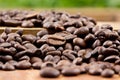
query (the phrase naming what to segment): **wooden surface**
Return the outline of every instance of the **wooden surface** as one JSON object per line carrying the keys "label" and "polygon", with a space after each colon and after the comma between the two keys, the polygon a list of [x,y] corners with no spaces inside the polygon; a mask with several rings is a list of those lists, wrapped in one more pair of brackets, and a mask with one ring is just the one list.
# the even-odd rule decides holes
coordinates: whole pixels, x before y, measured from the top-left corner
{"label": "wooden surface", "polygon": [[[0,80],[120,80],[120,76],[116,75],[114,77],[110,78],[105,78],[98,76],[93,76],[86,74],[81,74],[77,76],[73,77],[67,77],[59,76],[59,78],[54,78],[56,79],[51,78],[53,79],[48,78],[44,78],[40,77],[39,70],[17,70],[13,71],[0,71]],[[41,28],[20,28],[23,29],[24,31],[24,33],[31,34],[36,34],[36,31],[37,33],[40,29],[41,31]],[[114,28],[116,30],[120,29],[120,22],[98,22],[98,25],[107,24],[111,24]],[[5,28],[6,27],[1,27],[3,28],[0,28],[0,34]],[[19,29],[19,28],[12,28],[13,31],[15,31]]]}
{"label": "wooden surface", "polygon": [[40,77],[40,73],[39,72],[41,71],[37,70],[17,70],[15,71],[0,71],[0,80],[120,80],[120,77],[117,75],[116,75],[111,78],[104,78],[100,76],[93,76],[86,74],[81,74],[77,76],[71,77],[66,77],[62,76],[62,75],[57,78],[44,78]]}

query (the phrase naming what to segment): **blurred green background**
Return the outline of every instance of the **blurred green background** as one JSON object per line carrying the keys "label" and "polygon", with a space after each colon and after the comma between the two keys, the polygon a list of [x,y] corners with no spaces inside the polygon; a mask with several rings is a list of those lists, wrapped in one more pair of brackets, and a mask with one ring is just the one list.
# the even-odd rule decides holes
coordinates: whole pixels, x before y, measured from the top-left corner
{"label": "blurred green background", "polygon": [[74,7],[72,8],[85,7],[120,7],[120,0],[0,0],[0,8],[57,8],[55,7],[60,8],[65,8],[63,7],[68,8]]}

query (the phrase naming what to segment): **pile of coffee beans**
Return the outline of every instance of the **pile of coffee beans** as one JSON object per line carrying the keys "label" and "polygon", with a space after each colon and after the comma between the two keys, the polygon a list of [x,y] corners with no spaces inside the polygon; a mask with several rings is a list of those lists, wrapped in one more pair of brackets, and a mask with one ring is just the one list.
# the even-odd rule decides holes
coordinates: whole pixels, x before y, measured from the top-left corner
{"label": "pile of coffee beans", "polygon": [[16,27],[20,26],[18,27],[25,27],[29,28],[34,27],[40,27],[51,28],[57,30],[65,30],[65,27],[73,26],[77,27],[89,25],[95,25],[96,23],[97,22],[93,19],[89,17],[79,15],[81,14],[73,15],[68,14],[70,13],[63,12],[47,11],[42,12],[32,11],[28,11],[12,10],[14,11],[9,10],[11,11],[0,11],[0,26],[5,26]]}
{"label": "pile of coffee beans", "polygon": [[[92,75],[100,75],[104,77],[111,77],[115,75],[113,74],[117,74],[120,75],[120,30],[115,31],[111,25],[107,24],[105,24],[101,26],[97,26],[95,21],[91,18],[86,17],[82,17],[79,15],[70,15],[66,13],[56,12],[49,12],[51,13],[47,13],[26,17],[25,19],[17,20],[19,21],[24,20],[25,23],[30,21],[31,20],[35,21],[38,20],[42,21],[42,25],[44,25],[44,29],[40,30],[36,35],[28,34],[23,34],[23,30],[19,29],[18,31],[14,32],[9,28],[6,28],[2,34],[0,34],[0,69],[3,70],[10,71],[18,69],[32,69],[30,68],[39,69],[40,71],[40,75],[43,77],[53,78],[57,77],[61,74],[65,76],[75,76],[77,75],[86,73]],[[16,17],[14,15],[12,18],[10,17],[10,22],[15,22],[11,20]],[[7,20],[8,18],[8,13],[3,13],[1,14],[6,14]],[[16,12],[16,16],[19,13],[21,12]],[[3,18],[3,23],[4,21],[5,15]],[[25,13],[21,13],[22,14],[27,14],[27,12]],[[34,23],[28,23],[30,25]]]}

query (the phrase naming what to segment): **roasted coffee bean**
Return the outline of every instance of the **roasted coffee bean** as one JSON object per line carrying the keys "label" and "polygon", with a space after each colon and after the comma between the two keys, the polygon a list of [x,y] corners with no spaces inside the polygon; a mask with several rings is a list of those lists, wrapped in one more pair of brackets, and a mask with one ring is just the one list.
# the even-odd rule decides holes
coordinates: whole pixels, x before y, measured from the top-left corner
{"label": "roasted coffee bean", "polygon": [[96,38],[95,37],[93,34],[89,34],[84,38],[85,42],[89,45],[88,46],[94,42]]}
{"label": "roasted coffee bean", "polygon": [[72,44],[70,43],[66,43],[65,45],[65,49],[68,49],[72,50]]}
{"label": "roasted coffee bean", "polygon": [[77,57],[82,57],[86,54],[86,50],[85,49],[81,49],[82,50],[79,50],[77,55],[79,56]]}
{"label": "roasted coffee bean", "polygon": [[54,63],[58,63],[60,60],[60,56],[57,56],[57,55],[53,57],[53,61]]}
{"label": "roasted coffee bean", "polygon": [[21,25],[21,26],[25,28],[26,27],[30,28],[35,26],[34,25],[31,21],[23,21]]}
{"label": "roasted coffee bean", "polygon": [[46,55],[61,55],[61,51],[55,50],[57,51],[51,51],[46,53]]}
{"label": "roasted coffee bean", "polygon": [[120,71],[120,65],[115,65],[113,68],[116,74],[117,72],[117,75]]}
{"label": "roasted coffee bean", "polygon": [[115,61],[115,64],[120,64],[120,59],[119,59]]}
{"label": "roasted coffee bean", "polygon": [[2,68],[3,64],[0,60],[0,71]]}
{"label": "roasted coffee bean", "polygon": [[85,48],[86,46],[86,45],[85,41],[81,38],[76,38],[73,40],[73,44],[76,45],[80,46],[81,48]]}
{"label": "roasted coffee bean", "polygon": [[5,42],[6,43],[2,43],[1,42],[0,47],[8,48],[12,46],[11,43]]}
{"label": "roasted coffee bean", "polygon": [[100,40],[97,40],[93,43],[92,48],[95,48],[102,45]]}
{"label": "roasted coffee bean", "polygon": [[23,35],[23,29],[20,29],[15,32],[21,36]]}
{"label": "roasted coffee bean", "polygon": [[61,45],[65,44],[66,41],[64,37],[55,35],[50,35],[47,40],[47,43],[53,45],[57,46],[58,44],[58,46]]}
{"label": "roasted coffee bean", "polygon": [[26,55],[19,58],[20,61],[25,60],[30,61],[30,57]]}
{"label": "roasted coffee bean", "polygon": [[34,43],[36,41],[36,37],[33,35],[22,35],[22,39],[27,41],[31,41],[29,42]]}
{"label": "roasted coffee bean", "polygon": [[103,29],[108,29],[113,30],[113,27],[111,25],[107,24],[104,24],[100,27]]}
{"label": "roasted coffee bean", "polygon": [[4,61],[8,61],[13,59],[13,57],[9,55],[6,55],[2,56],[1,54],[0,59]]}
{"label": "roasted coffee bean", "polygon": [[110,62],[114,62],[119,59],[120,59],[120,57],[115,55],[112,55],[107,57],[103,60],[105,61]]}
{"label": "roasted coffee bean", "polygon": [[31,57],[30,61],[32,64],[36,62],[42,62],[41,58],[37,57]]}
{"label": "roasted coffee bean", "polygon": [[80,49],[81,48],[77,45],[74,46],[74,51],[78,52]]}
{"label": "roasted coffee bean", "polygon": [[48,62],[44,62],[41,66],[41,68],[48,67],[55,67],[56,65],[56,64],[50,61],[46,61]]}
{"label": "roasted coffee bean", "polygon": [[40,75],[43,77],[54,78],[59,76],[60,74],[60,73],[57,69],[50,67],[46,67],[40,70]]}
{"label": "roasted coffee bean", "polygon": [[113,55],[119,55],[119,51],[117,49],[111,48],[105,48],[102,52],[101,54],[106,56]]}
{"label": "roasted coffee bean", "polygon": [[13,60],[9,60],[11,61],[6,62],[14,66],[18,65],[17,64],[17,61]]}
{"label": "roasted coffee bean", "polygon": [[2,67],[2,69],[7,71],[11,71],[15,70],[15,67],[9,63],[5,63]]}
{"label": "roasted coffee bean", "polygon": [[73,60],[75,59],[74,53],[75,55],[76,53],[77,52],[70,50],[64,50],[62,54],[68,58],[68,59]]}
{"label": "roasted coffee bean", "polygon": [[112,45],[113,43],[114,42],[108,40],[107,42],[106,40],[103,44],[104,47],[108,47]]}
{"label": "roasted coffee bean", "polygon": [[24,61],[20,61],[16,64],[16,68],[19,69],[30,69],[31,67],[31,63],[29,61],[23,60]]}
{"label": "roasted coffee bean", "polygon": [[80,73],[80,69],[75,67],[67,67],[63,68],[64,69],[60,72],[65,76],[75,76],[79,74]]}
{"label": "roasted coffee bean", "polygon": [[44,59],[45,63],[47,61],[53,61],[53,56],[51,55],[47,55]]}
{"label": "roasted coffee bean", "polygon": [[22,51],[22,50],[26,50],[26,47],[22,46],[24,45],[19,44],[15,44],[14,46],[17,50]]}
{"label": "roasted coffee bean", "polygon": [[13,31],[9,28],[5,28],[4,32],[7,34],[11,33]]}
{"label": "roasted coffee bean", "polygon": [[44,35],[48,34],[48,31],[46,30],[42,30],[38,32],[37,35],[37,36],[42,37]]}
{"label": "roasted coffee bean", "polygon": [[42,53],[46,54],[47,52],[56,51],[55,47],[51,46],[48,47],[42,50]]}
{"label": "roasted coffee bean", "polygon": [[76,29],[74,33],[76,35],[80,36],[81,37],[85,37],[88,33],[89,35],[89,29],[86,27],[81,27],[77,29]]}
{"label": "roasted coffee bean", "polygon": [[62,52],[64,50],[63,47],[59,47],[57,50]]}
{"label": "roasted coffee bean", "polygon": [[102,69],[100,68],[96,68],[98,67],[89,69],[89,74],[94,75],[100,75],[102,71]]}
{"label": "roasted coffee bean", "polygon": [[81,57],[77,57],[79,58],[75,58],[73,61],[73,64],[80,65],[81,65],[83,59]]}
{"label": "roasted coffee bean", "polygon": [[115,74],[113,70],[109,69],[106,69],[102,71],[101,76],[106,77],[111,77]]}
{"label": "roasted coffee bean", "polygon": [[65,30],[73,34],[76,29],[75,27],[69,27]]}
{"label": "roasted coffee bean", "polygon": [[77,37],[77,36],[66,31],[63,31],[55,33],[55,35],[64,37],[66,41],[67,40],[68,41],[73,39]]}
{"label": "roasted coffee bean", "polygon": [[42,62],[36,62],[32,64],[32,67],[35,69],[41,69]]}

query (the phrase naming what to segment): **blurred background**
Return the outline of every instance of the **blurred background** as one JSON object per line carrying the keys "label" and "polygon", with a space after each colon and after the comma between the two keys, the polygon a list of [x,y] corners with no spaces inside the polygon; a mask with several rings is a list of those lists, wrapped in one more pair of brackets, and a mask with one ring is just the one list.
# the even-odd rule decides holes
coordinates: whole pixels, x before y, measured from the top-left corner
{"label": "blurred background", "polygon": [[55,10],[66,11],[72,14],[81,13],[87,16],[93,17],[94,18],[98,21],[120,21],[120,0],[0,0],[0,8],[1,10],[8,9],[19,9],[17,8],[24,9],[32,9],[47,10],[45,9],[50,10]]}
{"label": "blurred background", "polygon": [[68,7],[66,8],[71,7],[77,8],[80,7],[118,7],[119,9],[120,5],[120,0],[0,0],[0,7],[3,8],[3,7],[6,8],[16,8],[14,7],[20,8],[18,7],[23,8],[40,8],[38,7],[42,8],[40,7],[45,8],[54,8],[58,7],[62,8],[61,7],[63,8],[66,7],[64,8]]}

